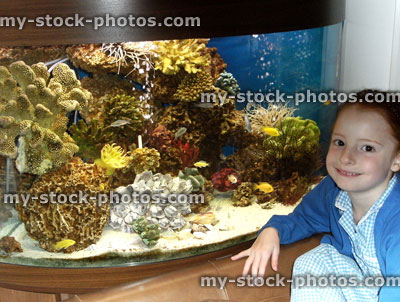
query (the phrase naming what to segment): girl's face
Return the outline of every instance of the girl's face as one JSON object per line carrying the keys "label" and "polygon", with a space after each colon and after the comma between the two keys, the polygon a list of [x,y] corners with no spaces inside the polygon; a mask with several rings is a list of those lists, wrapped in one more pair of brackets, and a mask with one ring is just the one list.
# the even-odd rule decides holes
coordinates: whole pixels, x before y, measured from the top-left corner
{"label": "girl's face", "polygon": [[361,110],[356,106],[351,106],[340,113],[334,127],[330,146],[326,161],[327,169],[329,174],[341,189],[353,194],[366,194],[377,199],[384,192],[393,173],[399,170],[400,166],[400,157],[397,151],[397,143],[395,139],[391,134],[391,130],[390,126],[382,116],[376,112]]}

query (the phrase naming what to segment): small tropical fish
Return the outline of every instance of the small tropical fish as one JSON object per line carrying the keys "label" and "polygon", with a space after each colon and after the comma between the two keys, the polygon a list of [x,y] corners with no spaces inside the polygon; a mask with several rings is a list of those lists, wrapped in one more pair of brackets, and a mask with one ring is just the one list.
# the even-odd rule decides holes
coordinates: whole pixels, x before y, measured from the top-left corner
{"label": "small tropical fish", "polygon": [[122,127],[122,126],[130,124],[132,122],[125,120],[118,120],[114,122],[109,126],[114,127]]}
{"label": "small tropical fish", "polygon": [[65,240],[63,240],[58,242],[54,245],[53,246],[54,248],[58,250],[60,249],[64,249],[74,245],[75,244],[77,243],[73,240],[67,239]]}
{"label": "small tropical fish", "polygon": [[279,136],[280,134],[279,130],[277,128],[271,127],[262,127],[261,131],[267,134],[267,135],[274,136]]}
{"label": "small tropical fish", "polygon": [[205,161],[199,161],[195,163],[194,162],[194,166],[198,168],[202,168],[210,166],[209,165],[209,163]]}
{"label": "small tropical fish", "polygon": [[199,103],[195,102],[197,103],[192,103],[193,106],[198,108],[202,108],[209,109],[214,107],[214,104],[210,102],[197,102]]}
{"label": "small tropical fish", "polygon": [[178,129],[175,133],[174,138],[175,140],[182,136],[183,135],[187,132],[187,128],[186,127],[182,127]]}
{"label": "small tropical fish", "polygon": [[245,112],[244,117],[245,124],[245,128],[248,132],[252,132],[252,129],[250,121],[248,116]]}
{"label": "small tropical fish", "polygon": [[331,100],[327,100],[327,101],[322,104],[326,106],[327,106],[332,103]]}
{"label": "small tropical fish", "polygon": [[262,183],[256,184],[254,185],[254,189],[257,190],[259,190],[265,193],[270,193],[274,191],[274,189],[269,183],[265,182],[260,182]]}
{"label": "small tropical fish", "polygon": [[237,183],[238,180],[236,176],[232,174],[228,176],[228,180],[233,184]]}

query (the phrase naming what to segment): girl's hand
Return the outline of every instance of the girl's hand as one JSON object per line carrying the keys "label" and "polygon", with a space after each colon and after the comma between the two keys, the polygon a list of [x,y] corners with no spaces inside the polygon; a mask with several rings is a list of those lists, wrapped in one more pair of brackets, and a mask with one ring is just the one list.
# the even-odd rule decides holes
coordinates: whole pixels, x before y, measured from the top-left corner
{"label": "girl's hand", "polygon": [[278,259],[280,248],[280,243],[278,231],[275,228],[269,227],[262,231],[253,244],[251,248],[243,251],[238,254],[231,257],[231,260],[235,261],[244,257],[248,257],[245,263],[243,271],[243,276],[247,275],[251,266],[252,268],[251,272],[253,277],[259,276],[263,277],[269,260],[271,257],[271,266],[274,271],[277,271],[278,267]]}

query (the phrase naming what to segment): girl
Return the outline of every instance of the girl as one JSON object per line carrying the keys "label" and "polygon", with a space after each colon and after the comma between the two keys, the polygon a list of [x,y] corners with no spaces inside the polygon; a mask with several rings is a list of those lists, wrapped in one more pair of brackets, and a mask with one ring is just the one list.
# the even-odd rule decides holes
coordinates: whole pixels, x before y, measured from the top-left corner
{"label": "girl", "polygon": [[343,104],[340,108],[333,130],[331,142],[326,161],[326,165],[329,175],[314,189],[305,196],[290,216],[276,215],[260,230],[258,238],[250,248],[232,257],[232,261],[248,256],[243,271],[244,276],[251,270],[253,276],[263,276],[269,259],[273,270],[278,270],[279,245],[291,243],[318,233],[331,233],[322,238],[320,246],[299,257],[294,264],[293,277],[309,275],[316,277],[348,277],[348,285],[354,284],[349,278],[357,278],[359,286],[344,286],[333,283],[326,287],[304,287],[298,288],[292,283],[291,301],[381,301],[400,301],[400,286],[371,286],[374,280],[366,277],[400,277],[400,180],[396,173],[400,168],[400,105],[396,103],[388,103],[368,102],[381,92],[373,91],[361,91],[357,97],[357,102]]}

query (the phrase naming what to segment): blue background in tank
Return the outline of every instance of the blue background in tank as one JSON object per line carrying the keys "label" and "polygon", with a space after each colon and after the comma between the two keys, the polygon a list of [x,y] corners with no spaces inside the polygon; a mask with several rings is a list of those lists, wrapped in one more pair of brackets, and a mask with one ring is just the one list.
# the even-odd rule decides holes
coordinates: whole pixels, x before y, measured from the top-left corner
{"label": "blue background in tank", "polygon": [[[315,92],[319,92],[333,90],[337,91],[339,84],[338,72],[342,23],[330,26],[297,31],[256,35],[252,35],[221,38],[212,38],[207,46],[217,48],[219,53],[227,64],[227,72],[231,72],[237,80],[242,92],[273,92],[278,89],[282,92],[291,94],[309,89]],[[321,145],[323,153],[328,149],[330,130],[336,115],[337,109],[337,104],[326,106],[319,103],[302,103],[298,108],[295,115],[311,119],[317,122],[321,130]],[[238,109],[242,109],[246,104],[238,104]]]}

